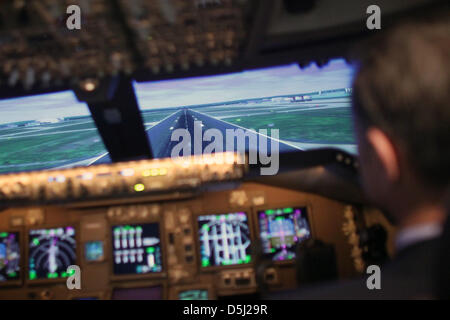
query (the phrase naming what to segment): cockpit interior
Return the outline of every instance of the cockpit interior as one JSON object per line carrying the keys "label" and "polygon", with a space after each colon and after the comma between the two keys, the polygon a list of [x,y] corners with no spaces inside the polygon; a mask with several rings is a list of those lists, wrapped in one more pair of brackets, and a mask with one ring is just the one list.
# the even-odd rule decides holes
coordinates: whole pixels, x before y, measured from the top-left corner
{"label": "cockpit interior", "polygon": [[[0,10],[0,299],[37,300],[175,300],[258,299],[324,282],[365,277],[367,266],[381,264],[395,256],[395,226],[382,210],[369,201],[361,186],[360,163],[352,113],[352,80],[356,69],[351,59],[373,32],[366,22],[372,1],[292,0],[266,1],[234,0],[2,0]],[[401,18],[440,10],[446,1],[414,0],[406,1],[377,1],[382,10],[382,28],[388,28]]]}

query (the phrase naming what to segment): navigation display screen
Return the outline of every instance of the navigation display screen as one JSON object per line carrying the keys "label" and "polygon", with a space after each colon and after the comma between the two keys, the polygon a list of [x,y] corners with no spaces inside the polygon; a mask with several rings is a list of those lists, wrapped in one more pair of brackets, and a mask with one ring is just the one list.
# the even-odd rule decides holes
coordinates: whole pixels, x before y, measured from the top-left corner
{"label": "navigation display screen", "polygon": [[75,230],[72,226],[48,229],[30,230],[29,235],[29,253],[28,257],[29,275],[29,280],[42,279],[55,279],[68,277],[67,268],[72,265],[76,265],[76,247]]}
{"label": "navigation display screen", "polygon": [[263,252],[266,257],[270,258],[274,261],[290,260],[295,258],[295,252],[296,244],[310,237],[311,233],[307,215],[306,208],[297,208],[287,207],[289,208],[273,209],[258,212],[259,226]]}
{"label": "navigation display screen", "polygon": [[244,211],[235,213],[212,215],[204,215],[198,217],[198,228],[200,247],[201,263],[201,267],[222,266],[244,264],[251,262],[251,243],[250,232],[247,215]]}
{"label": "navigation display screen", "polygon": [[20,279],[20,241],[18,232],[0,232],[0,283]]}
{"label": "navigation display screen", "polygon": [[112,226],[113,265],[113,271],[115,275],[122,275],[141,274],[156,273],[161,272],[163,268],[162,259],[162,250],[158,223],[150,223],[146,224],[122,225]]}

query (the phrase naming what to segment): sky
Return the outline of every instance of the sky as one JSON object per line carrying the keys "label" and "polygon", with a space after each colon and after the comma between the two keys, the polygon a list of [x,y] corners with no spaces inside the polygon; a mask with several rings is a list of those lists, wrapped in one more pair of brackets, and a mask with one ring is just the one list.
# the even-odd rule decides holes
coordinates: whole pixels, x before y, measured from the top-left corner
{"label": "sky", "polygon": [[307,68],[302,70],[295,64],[285,66],[262,69],[224,75],[177,80],[163,81],[148,83],[135,83],[136,92],[142,110],[150,109],[212,103],[244,99],[312,92],[316,91],[351,87],[351,81],[354,70],[342,59],[331,61],[327,66],[321,69],[314,64]]}
{"label": "sky", "polygon": [[[316,91],[350,87],[354,69],[341,58],[330,62],[326,67],[318,68],[314,63],[302,70],[295,64],[223,75],[175,80],[171,80],[134,84],[141,109],[145,110],[212,103],[271,96],[306,93]],[[74,116],[89,115],[88,107],[83,103],[79,103],[71,91],[5,100],[0,100],[0,124],[30,120],[42,120]]]}
{"label": "sky", "polygon": [[42,120],[60,118],[74,116],[89,115],[89,111],[86,104],[78,102],[73,92],[69,91],[39,95],[28,97],[0,100],[0,124],[22,121],[37,120]]}

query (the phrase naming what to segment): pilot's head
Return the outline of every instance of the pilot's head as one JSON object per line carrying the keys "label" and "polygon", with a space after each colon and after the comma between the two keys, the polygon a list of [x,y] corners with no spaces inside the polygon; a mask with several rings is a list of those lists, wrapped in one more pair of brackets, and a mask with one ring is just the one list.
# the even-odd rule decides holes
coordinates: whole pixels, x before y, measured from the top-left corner
{"label": "pilot's head", "polygon": [[[450,182],[450,23],[443,21],[405,24],[388,31],[375,39],[369,50],[360,61],[353,85],[353,110],[361,163],[361,168],[364,187],[369,198],[376,204],[382,207],[398,222],[403,225],[422,222],[415,220],[437,218],[442,212],[439,208],[443,195]],[[415,214],[426,208],[428,216]]]}

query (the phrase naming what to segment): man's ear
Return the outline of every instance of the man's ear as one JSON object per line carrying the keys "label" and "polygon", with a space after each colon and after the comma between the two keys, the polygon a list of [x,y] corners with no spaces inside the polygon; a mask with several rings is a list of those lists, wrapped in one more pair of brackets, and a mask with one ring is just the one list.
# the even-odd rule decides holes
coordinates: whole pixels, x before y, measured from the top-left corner
{"label": "man's ear", "polygon": [[376,128],[372,127],[367,130],[367,139],[377,156],[380,160],[382,165],[383,166],[388,178],[392,181],[397,181],[400,176],[400,171],[399,160],[398,155],[394,146],[391,140],[384,132]]}

